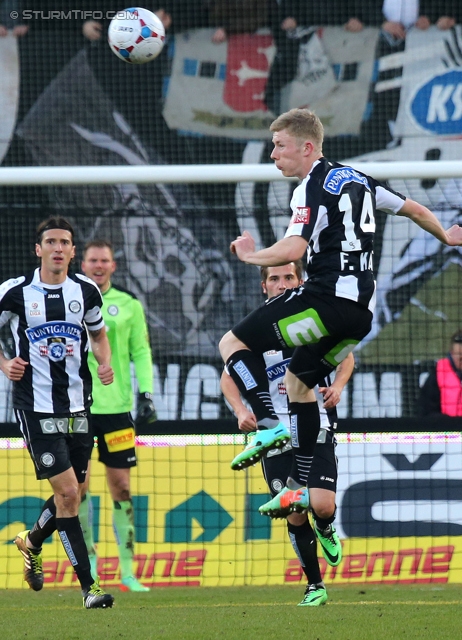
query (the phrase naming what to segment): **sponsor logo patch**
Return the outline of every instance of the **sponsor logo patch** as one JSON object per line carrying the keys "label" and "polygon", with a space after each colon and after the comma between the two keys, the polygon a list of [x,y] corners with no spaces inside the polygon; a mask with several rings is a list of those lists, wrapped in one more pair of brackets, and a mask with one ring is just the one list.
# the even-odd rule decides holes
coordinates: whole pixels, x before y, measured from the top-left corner
{"label": "sponsor logo patch", "polygon": [[323,185],[325,190],[335,195],[339,195],[345,185],[353,182],[364,185],[369,190],[370,188],[366,177],[360,174],[351,167],[341,167],[330,170],[326,177]]}
{"label": "sponsor logo patch", "polygon": [[242,361],[239,361],[232,366],[241,379],[244,384],[246,389],[248,390],[256,387],[258,385],[248,369]]}
{"label": "sponsor logo patch", "polygon": [[290,419],[290,430],[292,447],[297,448],[299,448],[298,432],[297,417],[298,416],[291,416]]}
{"label": "sponsor logo patch", "polygon": [[108,433],[103,435],[109,452],[112,453],[129,449],[135,447],[135,434],[134,429],[130,427],[126,429]]}
{"label": "sponsor logo patch", "polygon": [[310,207],[297,207],[297,210],[293,214],[289,224],[289,226],[296,224],[308,224],[310,219]]}

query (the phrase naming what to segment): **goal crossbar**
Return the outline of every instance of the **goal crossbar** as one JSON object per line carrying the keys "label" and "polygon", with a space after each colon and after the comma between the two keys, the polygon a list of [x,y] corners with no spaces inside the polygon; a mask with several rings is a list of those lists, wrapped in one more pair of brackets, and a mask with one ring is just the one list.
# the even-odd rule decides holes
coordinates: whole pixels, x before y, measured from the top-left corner
{"label": "goal crossbar", "polygon": [[[195,165],[79,166],[13,167],[0,167],[0,186],[84,185],[93,184],[120,184],[135,183],[139,184],[160,183],[168,184],[181,183],[219,183],[264,182],[295,180],[295,178],[285,178],[274,164],[204,164]],[[398,178],[434,179],[439,178],[462,178],[462,161],[403,161],[401,162],[354,162],[351,166],[379,180]]]}

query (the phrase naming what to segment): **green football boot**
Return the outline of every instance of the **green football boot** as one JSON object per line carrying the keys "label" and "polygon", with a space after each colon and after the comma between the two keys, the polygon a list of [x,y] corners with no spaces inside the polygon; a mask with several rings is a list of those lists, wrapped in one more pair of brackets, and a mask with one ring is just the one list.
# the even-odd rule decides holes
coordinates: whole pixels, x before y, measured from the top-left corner
{"label": "green football boot", "polygon": [[296,512],[301,513],[307,510],[309,506],[309,495],[308,490],[305,486],[294,491],[285,486],[273,499],[259,507],[259,511],[262,515],[266,515],[272,518],[283,518],[291,513]]}
{"label": "green football boot", "polygon": [[313,584],[308,584],[306,588],[304,596],[301,602],[296,606],[320,606],[325,604],[328,598],[327,592],[325,588],[321,585]]}
{"label": "green football boot", "polygon": [[120,588],[121,591],[140,592],[149,592],[150,588],[145,586],[141,583],[133,576],[128,576],[128,577],[121,579],[121,583]]}
{"label": "green football boot", "polygon": [[253,465],[260,460],[267,451],[276,448],[282,448],[290,439],[290,435],[286,427],[281,422],[277,426],[271,429],[258,430],[242,452],[235,457],[231,463],[232,470],[240,470]]}
{"label": "green football boot", "polygon": [[321,546],[323,557],[329,565],[334,567],[339,565],[342,559],[342,547],[338,536],[334,527],[330,525],[325,529],[320,531],[315,524],[314,529]]}

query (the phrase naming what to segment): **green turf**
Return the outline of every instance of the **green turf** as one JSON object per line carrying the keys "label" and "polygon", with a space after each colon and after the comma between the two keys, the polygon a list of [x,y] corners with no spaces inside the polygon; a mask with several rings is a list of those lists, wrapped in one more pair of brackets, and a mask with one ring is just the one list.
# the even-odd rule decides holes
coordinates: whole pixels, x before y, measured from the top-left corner
{"label": "green turf", "polygon": [[167,640],[241,640],[248,638],[255,640],[341,640],[386,639],[455,640],[462,636],[462,589],[461,585],[419,586],[410,585],[330,587],[328,605],[318,608],[296,607],[303,594],[303,586],[292,587],[186,588],[159,588],[145,594],[137,594],[114,592],[116,602],[113,610],[83,610],[78,591],[46,589],[39,593],[23,590],[3,590],[0,596],[1,640],[26,638],[30,640],[115,640],[120,639],[147,640],[160,638]]}

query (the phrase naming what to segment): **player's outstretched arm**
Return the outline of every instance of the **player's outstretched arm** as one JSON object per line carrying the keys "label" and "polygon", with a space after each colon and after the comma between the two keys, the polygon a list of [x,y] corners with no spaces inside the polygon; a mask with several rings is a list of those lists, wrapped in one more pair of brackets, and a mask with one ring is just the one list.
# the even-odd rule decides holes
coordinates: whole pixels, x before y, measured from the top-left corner
{"label": "player's outstretched arm", "polygon": [[329,387],[319,387],[320,392],[324,398],[324,408],[331,409],[335,407],[340,401],[342,391],[353,373],[355,362],[353,354],[349,353],[347,357],[337,366],[334,380]]}
{"label": "player's outstretched arm", "polygon": [[246,408],[242,401],[239,390],[229,374],[223,371],[220,384],[222,392],[224,396],[232,408],[238,420],[238,426],[240,430],[246,433],[251,432],[256,430],[257,426],[256,416]]}
{"label": "player's outstretched arm", "polygon": [[397,215],[408,217],[419,226],[433,235],[444,244],[451,246],[458,246],[462,245],[462,228],[455,224],[447,230],[444,229],[436,216],[426,207],[418,203],[411,199],[407,198],[403,206]]}
{"label": "player's outstretched arm", "polygon": [[96,331],[89,331],[89,337],[93,354],[98,364],[97,375],[103,385],[108,385],[112,383],[114,378],[114,374],[110,365],[111,355],[111,351],[105,328],[104,327]]}
{"label": "player's outstretched arm", "polygon": [[246,263],[261,266],[281,266],[297,260],[303,257],[307,249],[307,241],[300,236],[291,236],[281,239],[270,247],[255,252],[255,242],[249,231],[244,231],[242,235],[237,237],[230,245],[230,252],[236,254],[240,260]]}

